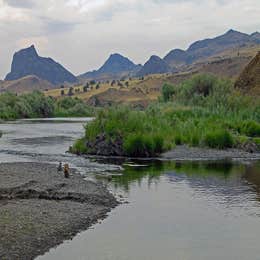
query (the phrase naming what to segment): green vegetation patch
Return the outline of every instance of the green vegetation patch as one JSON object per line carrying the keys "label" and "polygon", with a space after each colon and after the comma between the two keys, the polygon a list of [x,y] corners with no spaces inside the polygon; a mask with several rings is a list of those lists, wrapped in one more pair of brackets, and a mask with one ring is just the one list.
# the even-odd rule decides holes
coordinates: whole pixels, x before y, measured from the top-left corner
{"label": "green vegetation patch", "polygon": [[234,140],[232,134],[226,130],[220,129],[219,130],[211,131],[207,133],[206,134],[204,140],[206,146],[213,148],[223,149],[226,148],[231,148],[234,144]]}
{"label": "green vegetation patch", "polygon": [[0,119],[7,120],[11,120],[21,118],[36,118],[59,117],[68,117],[91,116],[94,114],[94,110],[88,106],[82,101],[80,99],[69,97],[62,98],[57,100],[51,97],[46,97],[42,92],[36,91],[31,93],[25,94],[18,96],[14,94],[10,93],[5,93],[0,95]]}
{"label": "green vegetation patch", "polygon": [[[194,146],[208,147],[222,149],[233,147],[239,147],[241,140],[246,140],[251,137],[250,141],[258,142],[259,133],[260,109],[260,103],[259,99],[254,98],[242,95],[233,88],[233,83],[227,80],[220,79],[209,75],[198,75],[193,78],[177,85],[164,85],[162,89],[162,96],[158,102],[151,104],[145,111],[138,111],[125,107],[117,107],[107,108],[99,112],[95,120],[86,125],[85,137],[85,145],[92,141],[97,140],[99,136],[104,136],[109,144],[121,137],[124,155],[135,157],[149,157],[154,156],[171,149],[176,145],[184,144]],[[82,150],[86,149],[86,147],[82,147]]]}

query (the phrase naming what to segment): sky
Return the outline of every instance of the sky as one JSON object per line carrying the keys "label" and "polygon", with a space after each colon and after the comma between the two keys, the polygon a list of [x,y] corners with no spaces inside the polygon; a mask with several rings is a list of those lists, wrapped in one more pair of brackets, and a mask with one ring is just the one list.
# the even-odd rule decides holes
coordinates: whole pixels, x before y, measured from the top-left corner
{"label": "sky", "polygon": [[77,75],[100,67],[111,53],[120,53],[138,64],[142,64],[152,55],[163,57],[171,50],[175,48],[181,48],[185,49],[193,42],[200,39],[209,38],[222,34],[232,28],[239,31],[250,33],[260,30],[260,0],[255,0],[0,0],[0,79],[4,77],[10,70],[11,63],[14,52],[34,44],[40,56],[51,57],[63,65],[73,73]]}

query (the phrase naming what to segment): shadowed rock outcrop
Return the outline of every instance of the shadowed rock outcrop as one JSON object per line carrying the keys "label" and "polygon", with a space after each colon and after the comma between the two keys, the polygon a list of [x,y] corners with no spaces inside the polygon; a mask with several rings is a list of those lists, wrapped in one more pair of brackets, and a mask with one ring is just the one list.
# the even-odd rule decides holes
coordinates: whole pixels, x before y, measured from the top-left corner
{"label": "shadowed rock outcrop", "polygon": [[71,73],[67,70],[61,65],[50,58],[45,58],[38,55],[34,45],[33,45],[28,48],[20,50],[14,54],[11,68],[11,72],[6,76],[5,80],[16,80],[29,75],[35,75],[42,79],[46,80],[56,85],[61,84],[66,82],[71,83],[77,82],[77,78]]}

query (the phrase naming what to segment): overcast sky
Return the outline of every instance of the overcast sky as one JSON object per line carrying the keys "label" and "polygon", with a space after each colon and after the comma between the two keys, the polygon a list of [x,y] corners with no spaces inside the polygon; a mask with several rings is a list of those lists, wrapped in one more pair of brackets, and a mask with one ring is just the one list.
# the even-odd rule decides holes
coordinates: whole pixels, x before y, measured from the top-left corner
{"label": "overcast sky", "polygon": [[249,33],[260,30],[260,0],[0,0],[0,78],[3,78],[10,69],[11,62],[13,53],[22,48],[35,44],[40,56],[51,57],[59,62],[76,75],[100,67],[110,53],[120,53],[128,57],[136,63],[144,63],[153,53],[162,57],[172,48],[187,48],[190,43],[197,40],[222,34],[230,28]]}

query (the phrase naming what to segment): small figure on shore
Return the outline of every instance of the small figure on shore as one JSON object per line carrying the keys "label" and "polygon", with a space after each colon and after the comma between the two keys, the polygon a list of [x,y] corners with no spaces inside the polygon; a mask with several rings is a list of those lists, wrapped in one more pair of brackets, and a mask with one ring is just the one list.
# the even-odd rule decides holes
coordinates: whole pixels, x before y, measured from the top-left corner
{"label": "small figure on shore", "polygon": [[58,168],[57,167],[58,172],[61,172],[62,170],[62,162],[60,162]]}
{"label": "small figure on shore", "polygon": [[69,178],[69,165],[68,164],[64,164],[64,176],[65,178]]}

